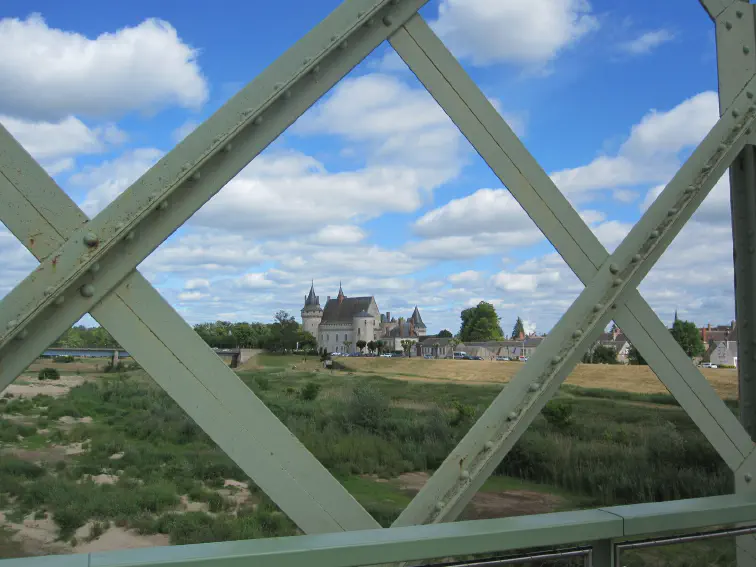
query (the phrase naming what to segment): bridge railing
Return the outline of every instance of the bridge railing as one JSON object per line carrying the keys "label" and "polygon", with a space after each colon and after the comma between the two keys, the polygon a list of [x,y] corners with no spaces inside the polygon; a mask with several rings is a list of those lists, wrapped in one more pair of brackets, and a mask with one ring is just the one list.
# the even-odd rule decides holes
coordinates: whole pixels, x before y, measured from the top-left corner
{"label": "bridge railing", "polygon": [[[327,534],[152,548],[74,555],[1,560],[0,567],[137,567],[187,565],[194,567],[239,567],[249,565],[257,567],[359,567],[402,562],[429,562],[483,555],[503,555],[518,551],[523,562],[536,553],[522,554],[523,550],[573,546],[563,557],[583,557],[588,565],[599,567],[618,565],[621,550],[636,546],[653,546],[654,542],[636,540],[670,534],[673,525],[676,537],[658,541],[664,545],[708,537],[704,532],[718,530],[711,535],[741,535],[756,530],[756,497],[727,495],[662,503],[651,503],[497,519],[424,525],[398,528],[365,530]],[[466,564],[485,565],[510,564],[512,559],[498,562],[468,559]],[[680,537],[680,532],[695,534]]]}

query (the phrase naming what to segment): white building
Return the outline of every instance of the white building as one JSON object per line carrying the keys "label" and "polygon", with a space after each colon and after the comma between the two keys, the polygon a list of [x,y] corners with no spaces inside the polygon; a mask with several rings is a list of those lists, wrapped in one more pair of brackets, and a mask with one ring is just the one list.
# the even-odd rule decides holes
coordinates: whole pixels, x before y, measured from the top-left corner
{"label": "white building", "polygon": [[303,329],[316,337],[319,350],[324,348],[329,352],[340,352],[351,353],[359,350],[355,344],[359,341],[383,343],[385,351],[401,350],[401,340],[411,340],[415,342],[426,334],[426,329],[417,307],[408,321],[391,319],[390,313],[381,314],[374,297],[345,297],[341,285],[337,296],[334,300],[329,296],[323,308],[319,304],[319,296],[315,296],[314,283],[305,299],[304,306],[301,311]]}

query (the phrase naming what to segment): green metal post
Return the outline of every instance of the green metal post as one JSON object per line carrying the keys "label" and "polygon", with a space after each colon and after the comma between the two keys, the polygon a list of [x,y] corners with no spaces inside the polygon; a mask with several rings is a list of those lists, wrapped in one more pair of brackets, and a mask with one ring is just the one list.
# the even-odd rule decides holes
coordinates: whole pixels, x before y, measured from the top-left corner
{"label": "green metal post", "polygon": [[[756,320],[756,236],[756,149],[751,135],[749,142],[734,160],[729,172],[733,245],[735,307],[738,349],[737,363],[739,379],[740,421],[751,439],[756,439],[756,337],[753,330]],[[754,7],[744,0],[702,0],[702,4],[714,21],[716,28],[720,114],[724,114],[727,108],[745,87],[750,75],[756,70],[756,35]],[[736,537],[738,567],[756,567],[756,539],[751,535]],[[753,493],[754,453],[735,472],[735,489],[738,494]],[[747,92],[752,100],[756,94]]]}

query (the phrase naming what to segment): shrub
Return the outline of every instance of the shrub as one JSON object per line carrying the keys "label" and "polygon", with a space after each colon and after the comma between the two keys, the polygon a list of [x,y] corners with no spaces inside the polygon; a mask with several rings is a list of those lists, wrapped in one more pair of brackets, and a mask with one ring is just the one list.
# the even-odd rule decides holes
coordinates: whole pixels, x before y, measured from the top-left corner
{"label": "shrub", "polygon": [[347,418],[350,423],[364,428],[370,430],[378,430],[383,423],[387,420],[389,412],[389,401],[387,397],[375,387],[369,384],[359,384],[353,389],[352,396],[347,409]]}
{"label": "shrub", "polygon": [[455,427],[463,423],[467,422],[473,418],[475,414],[475,410],[472,406],[464,404],[458,401],[453,401],[453,407],[455,414],[451,421],[451,425]]}
{"label": "shrub", "polygon": [[38,373],[38,380],[60,380],[60,374],[56,369],[47,367],[42,369]]}
{"label": "shrub", "polygon": [[254,379],[256,383],[260,390],[266,391],[270,389],[270,384],[269,379],[263,376],[256,376]]}
{"label": "shrub", "polygon": [[321,385],[314,382],[310,382],[305,385],[300,394],[302,399],[308,401],[312,401],[316,399],[320,391]]}
{"label": "shrub", "polygon": [[570,404],[563,400],[550,400],[542,410],[542,414],[550,425],[556,428],[565,428],[570,426],[572,422],[572,415],[573,409]]}

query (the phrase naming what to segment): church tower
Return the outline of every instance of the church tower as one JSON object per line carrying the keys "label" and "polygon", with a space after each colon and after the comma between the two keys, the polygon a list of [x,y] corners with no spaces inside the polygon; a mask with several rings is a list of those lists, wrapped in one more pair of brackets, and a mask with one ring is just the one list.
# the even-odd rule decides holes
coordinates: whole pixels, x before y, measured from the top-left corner
{"label": "church tower", "polygon": [[304,306],[301,313],[303,329],[317,338],[318,327],[322,319],[323,311],[319,303],[319,297],[315,295],[314,286],[314,280],[309,293],[305,298]]}

